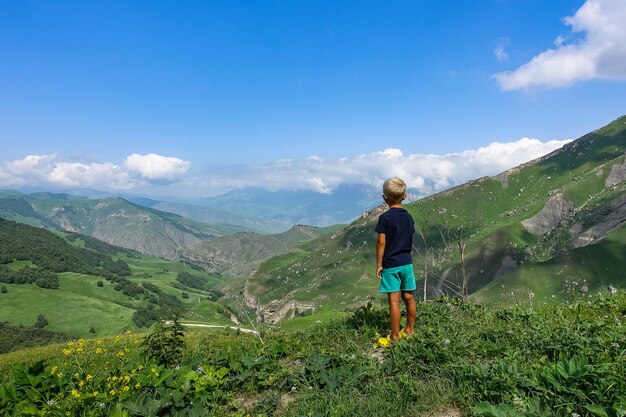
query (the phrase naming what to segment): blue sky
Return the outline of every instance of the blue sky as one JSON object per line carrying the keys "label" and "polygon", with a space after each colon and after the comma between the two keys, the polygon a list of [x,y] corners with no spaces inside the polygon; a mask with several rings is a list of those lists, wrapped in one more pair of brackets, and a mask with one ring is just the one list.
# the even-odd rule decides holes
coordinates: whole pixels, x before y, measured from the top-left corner
{"label": "blue sky", "polygon": [[205,196],[248,185],[280,189],[314,189],[325,193],[343,182],[378,183],[388,175],[404,175],[413,186],[433,191],[482,175],[490,175],[545,153],[626,113],[626,2],[619,0],[348,1],[122,1],[0,1],[0,187],[40,186],[116,190],[154,195]]}

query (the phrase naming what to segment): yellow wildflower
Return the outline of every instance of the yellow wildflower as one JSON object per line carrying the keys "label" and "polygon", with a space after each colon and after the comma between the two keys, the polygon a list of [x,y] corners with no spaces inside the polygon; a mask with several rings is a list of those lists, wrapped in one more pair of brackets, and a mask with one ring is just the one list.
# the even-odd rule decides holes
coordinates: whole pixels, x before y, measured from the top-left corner
{"label": "yellow wildflower", "polygon": [[131,379],[130,376],[127,375],[123,377],[123,380],[125,384],[128,384],[129,383]]}
{"label": "yellow wildflower", "polygon": [[92,395],[95,397],[97,397],[99,394],[99,392],[97,391],[93,391]]}
{"label": "yellow wildflower", "polygon": [[85,379],[87,381],[91,381],[93,378],[93,376],[89,374],[88,374]]}
{"label": "yellow wildflower", "polygon": [[79,386],[82,387],[84,386],[84,381],[79,381]]}
{"label": "yellow wildflower", "polygon": [[57,366],[55,366],[51,369],[50,374],[50,375],[54,375],[57,371],[58,367],[57,369]]}
{"label": "yellow wildflower", "polygon": [[129,386],[127,385],[122,388],[122,389],[124,392],[128,392],[129,390]]}
{"label": "yellow wildflower", "polygon": [[390,336],[386,336],[388,337],[382,337],[378,339],[378,344],[382,347],[388,347],[390,342]]}
{"label": "yellow wildflower", "polygon": [[57,377],[60,378],[64,377],[63,376],[63,374],[59,372],[58,374],[57,372]]}
{"label": "yellow wildflower", "polygon": [[63,349],[63,353],[67,356],[68,355],[70,355],[75,352],[74,351],[73,349]]}
{"label": "yellow wildflower", "polygon": [[135,389],[137,389],[137,390],[141,388],[141,384],[140,383],[136,383],[138,384],[135,384]]}
{"label": "yellow wildflower", "polygon": [[100,354],[104,351],[102,349],[98,347],[95,352],[96,354]]}
{"label": "yellow wildflower", "polygon": [[108,393],[112,396],[116,395],[117,391],[113,389]]}
{"label": "yellow wildflower", "polygon": [[118,354],[116,355],[121,357],[125,355],[125,352],[124,351],[120,351],[117,353]]}
{"label": "yellow wildflower", "polygon": [[71,395],[74,397],[78,399],[81,396],[79,392],[75,389],[74,388],[71,392]]}

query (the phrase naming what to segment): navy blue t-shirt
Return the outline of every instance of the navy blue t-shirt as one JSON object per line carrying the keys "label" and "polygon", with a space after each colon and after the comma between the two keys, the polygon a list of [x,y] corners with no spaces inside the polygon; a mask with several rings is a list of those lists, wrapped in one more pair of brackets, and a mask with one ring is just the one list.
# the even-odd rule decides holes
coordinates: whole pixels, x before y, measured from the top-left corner
{"label": "navy blue t-shirt", "polygon": [[383,268],[392,268],[407,265],[412,263],[411,255],[412,243],[412,238],[415,231],[413,217],[403,208],[390,208],[389,210],[380,215],[375,230],[376,232],[385,234],[385,247],[383,257]]}

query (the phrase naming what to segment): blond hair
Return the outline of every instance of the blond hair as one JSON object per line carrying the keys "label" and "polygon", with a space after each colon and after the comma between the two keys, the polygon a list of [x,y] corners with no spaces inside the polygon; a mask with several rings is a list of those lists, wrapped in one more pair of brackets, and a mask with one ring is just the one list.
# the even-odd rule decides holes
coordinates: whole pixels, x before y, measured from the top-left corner
{"label": "blond hair", "polygon": [[393,177],[386,180],[383,185],[383,194],[388,203],[395,204],[402,202],[406,196],[406,192],[407,188],[406,183],[401,179],[397,177]]}

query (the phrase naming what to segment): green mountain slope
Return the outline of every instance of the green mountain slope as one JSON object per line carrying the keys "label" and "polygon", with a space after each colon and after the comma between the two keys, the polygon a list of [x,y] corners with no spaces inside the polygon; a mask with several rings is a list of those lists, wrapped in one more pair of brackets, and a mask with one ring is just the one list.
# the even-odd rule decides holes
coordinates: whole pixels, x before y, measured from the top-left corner
{"label": "green mountain slope", "polygon": [[247,230],[243,227],[228,225],[211,225],[187,219],[177,215],[139,206],[120,198],[91,199],[63,194],[35,193],[29,195],[6,191],[0,193],[0,217],[21,222],[50,228],[55,227],[66,232],[75,232],[94,237],[111,244],[168,259],[179,259],[178,249],[207,240],[234,233]]}
{"label": "green mountain slope", "polygon": [[[565,297],[572,282],[588,292],[603,290],[607,285],[626,286],[626,277],[619,274],[626,252],[626,201],[624,197],[626,189],[626,115],[544,157],[490,178],[482,178],[429,197],[404,205],[414,217],[418,231],[414,239],[414,260],[418,283],[418,295],[431,297],[440,294],[457,295],[466,293],[484,302],[526,302]],[[250,306],[255,308],[259,317],[273,321],[292,315],[295,308],[338,309],[363,302],[367,295],[376,295],[378,282],[374,277],[375,234],[373,230],[378,215],[387,208],[380,206],[332,236],[326,236],[303,246],[301,252],[284,255],[265,261],[249,280],[245,288]]]}
{"label": "green mountain slope", "polygon": [[[208,324],[233,324],[230,313],[221,305],[209,299],[215,299],[215,293],[208,290],[222,283],[221,276],[200,271],[183,262],[160,259],[109,245],[89,237],[75,234],[54,233],[44,229],[0,219],[0,321],[13,325],[32,326],[41,314],[49,321],[46,330],[78,336],[118,334],[124,330],[144,327],[177,311],[187,315],[187,319]],[[191,278],[183,282],[181,274]],[[186,286],[190,282],[197,283],[194,287]]]}

